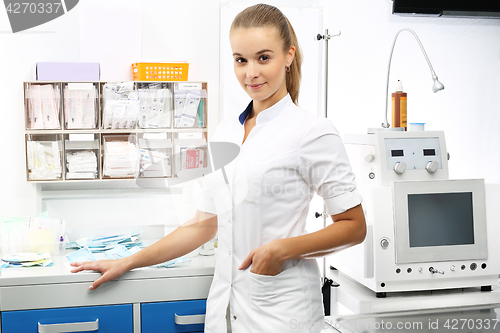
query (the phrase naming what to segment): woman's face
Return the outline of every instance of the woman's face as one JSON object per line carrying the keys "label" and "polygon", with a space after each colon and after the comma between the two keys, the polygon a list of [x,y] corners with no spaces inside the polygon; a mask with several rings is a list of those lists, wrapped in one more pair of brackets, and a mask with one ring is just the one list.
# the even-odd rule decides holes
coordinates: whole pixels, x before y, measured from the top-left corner
{"label": "woman's face", "polygon": [[234,30],[230,36],[230,42],[233,53],[234,63],[234,70],[239,83],[254,102],[254,106],[257,104],[267,108],[273,105],[284,97],[287,93],[285,76],[287,67],[291,65],[296,47],[292,46],[287,52],[284,51],[283,43],[278,34],[276,29],[271,27],[264,28],[239,28]]}

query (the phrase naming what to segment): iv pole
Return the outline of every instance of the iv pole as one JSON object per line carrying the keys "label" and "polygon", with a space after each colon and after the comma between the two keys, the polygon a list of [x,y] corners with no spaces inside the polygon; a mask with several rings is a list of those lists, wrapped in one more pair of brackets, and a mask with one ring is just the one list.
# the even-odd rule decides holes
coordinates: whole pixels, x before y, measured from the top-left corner
{"label": "iv pole", "polygon": [[[316,39],[318,41],[324,40],[324,48],[323,65],[325,69],[323,72],[323,94],[324,98],[323,111],[323,115],[326,119],[329,116],[327,111],[328,107],[328,42],[331,38],[336,37],[341,35],[341,31],[338,32],[338,34],[330,35],[329,36],[328,29],[325,29],[325,35],[317,34]],[[326,259],[324,256],[323,261],[323,271],[322,269],[323,283],[322,289],[323,295],[323,301],[324,305],[325,315],[330,315],[330,310],[331,288],[334,282],[326,277],[327,268],[326,265]],[[323,229],[327,224],[327,216],[326,207],[327,206],[323,205],[323,210],[322,214],[316,212],[315,215],[316,218],[323,217]]]}
{"label": "iv pole", "polygon": [[324,73],[323,81],[323,88],[324,86],[323,93],[324,97],[323,114],[326,118],[327,117],[327,113],[328,91],[328,42],[332,37],[336,37],[341,35],[341,34],[340,30],[339,33],[334,35],[329,35],[328,33],[328,29],[325,29],[325,35],[317,34],[316,39],[318,41],[324,40],[324,49],[323,64],[325,69],[323,73]]}

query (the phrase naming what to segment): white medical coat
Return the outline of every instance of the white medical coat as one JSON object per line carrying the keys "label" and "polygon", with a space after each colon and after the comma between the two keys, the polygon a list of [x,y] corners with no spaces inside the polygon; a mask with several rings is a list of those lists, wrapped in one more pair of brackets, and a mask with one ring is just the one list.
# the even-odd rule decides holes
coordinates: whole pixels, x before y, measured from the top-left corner
{"label": "white medical coat", "polygon": [[315,191],[323,197],[329,214],[338,214],[361,203],[361,198],[356,189],[354,178],[342,141],[330,120],[311,114],[295,105],[288,94],[276,104],[258,114],[256,124],[243,144],[245,130],[243,124],[252,107],[252,102],[240,116],[224,120],[217,128],[212,141],[231,142],[240,145],[240,152],[237,158],[225,167],[228,183],[226,184],[221,169],[204,177],[204,187],[198,203],[198,210],[218,215],[218,251],[215,272],[207,303],[205,332],[226,333],[226,308],[230,303],[230,320],[233,333],[254,332],[319,332],[324,326],[324,317],[319,270],[315,259],[291,260],[285,262],[281,273],[275,276],[265,276],[252,273],[250,267],[244,271],[237,269],[251,251],[276,239],[298,236],[306,233],[305,226],[309,203]]}

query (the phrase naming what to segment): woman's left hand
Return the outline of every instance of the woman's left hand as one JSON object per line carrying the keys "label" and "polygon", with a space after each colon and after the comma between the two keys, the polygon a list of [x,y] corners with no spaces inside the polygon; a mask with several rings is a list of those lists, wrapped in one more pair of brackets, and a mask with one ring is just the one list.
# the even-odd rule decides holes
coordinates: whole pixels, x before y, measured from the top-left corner
{"label": "woman's left hand", "polygon": [[244,261],[242,263],[239,268],[241,270],[248,268],[251,264],[251,268],[250,272],[260,275],[269,275],[273,276],[279,274],[282,269],[283,261],[280,256],[279,246],[277,246],[277,241],[273,241],[256,249],[251,251]]}

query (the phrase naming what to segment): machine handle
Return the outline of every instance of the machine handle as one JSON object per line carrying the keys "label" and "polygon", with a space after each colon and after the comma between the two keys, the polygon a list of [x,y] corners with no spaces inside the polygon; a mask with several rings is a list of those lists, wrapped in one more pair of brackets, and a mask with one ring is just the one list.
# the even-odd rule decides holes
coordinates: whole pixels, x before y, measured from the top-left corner
{"label": "machine handle", "polygon": [[175,323],[179,325],[183,325],[200,324],[204,324],[205,320],[205,316],[204,314],[198,315],[192,315],[180,316],[176,314],[175,315]]}
{"label": "machine handle", "polygon": [[38,333],[57,333],[76,332],[93,331],[97,331],[99,328],[99,319],[95,319],[97,320],[93,322],[78,322],[72,323],[50,324],[46,324],[46,325],[38,323]]}

